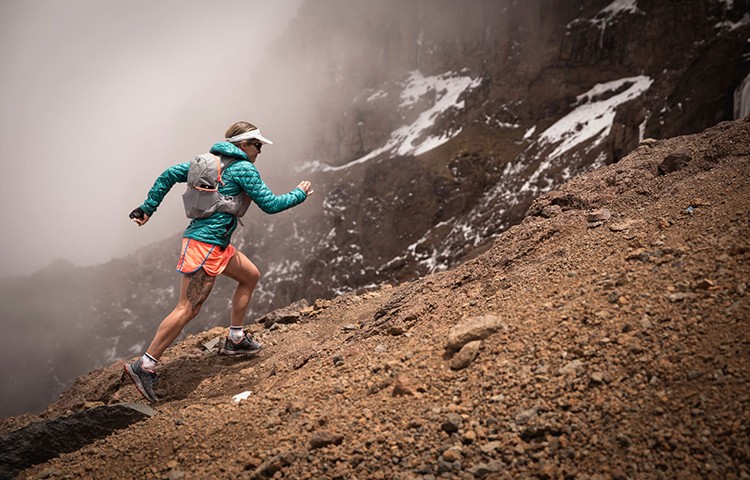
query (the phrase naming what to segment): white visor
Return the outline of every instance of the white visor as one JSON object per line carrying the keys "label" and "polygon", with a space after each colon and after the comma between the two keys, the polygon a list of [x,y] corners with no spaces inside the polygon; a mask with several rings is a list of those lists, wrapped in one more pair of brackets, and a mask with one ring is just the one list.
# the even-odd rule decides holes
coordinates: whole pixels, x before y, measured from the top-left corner
{"label": "white visor", "polygon": [[273,144],[272,141],[262,136],[259,129],[255,129],[226,139],[226,141],[232,143],[236,143],[247,140],[253,139],[257,139],[265,144]]}

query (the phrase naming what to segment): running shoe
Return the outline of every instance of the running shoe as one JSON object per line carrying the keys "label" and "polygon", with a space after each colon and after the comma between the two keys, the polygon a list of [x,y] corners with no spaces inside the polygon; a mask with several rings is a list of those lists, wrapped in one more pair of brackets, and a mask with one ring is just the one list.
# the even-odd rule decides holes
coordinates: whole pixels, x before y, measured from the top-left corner
{"label": "running shoe", "polygon": [[232,340],[229,336],[225,338],[222,346],[219,351],[219,354],[224,355],[255,354],[259,352],[263,347],[261,343],[255,340],[245,332],[241,340],[237,341]]}
{"label": "running shoe", "polygon": [[159,400],[154,391],[154,389],[158,381],[157,375],[155,372],[144,369],[142,365],[142,360],[140,359],[130,364],[126,364],[124,368],[139,391],[150,403],[155,403]]}

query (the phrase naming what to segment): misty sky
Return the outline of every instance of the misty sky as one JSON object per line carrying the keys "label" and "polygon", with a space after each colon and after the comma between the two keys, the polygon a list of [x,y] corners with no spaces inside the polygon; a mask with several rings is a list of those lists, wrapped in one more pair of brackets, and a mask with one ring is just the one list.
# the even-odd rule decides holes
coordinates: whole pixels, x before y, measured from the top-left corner
{"label": "misty sky", "polygon": [[100,263],[180,232],[186,224],[180,197],[184,187],[176,186],[150,223],[139,229],[126,215],[142,202],[154,179],[169,165],[186,161],[223,137],[223,132],[234,120],[248,120],[261,126],[265,135],[277,142],[279,133],[262,127],[273,114],[253,102],[252,79],[254,69],[262,68],[263,48],[281,34],[303,0],[264,1],[103,0],[0,0],[0,138],[3,178],[0,238],[4,249],[1,277],[32,273],[59,257],[83,266]]}

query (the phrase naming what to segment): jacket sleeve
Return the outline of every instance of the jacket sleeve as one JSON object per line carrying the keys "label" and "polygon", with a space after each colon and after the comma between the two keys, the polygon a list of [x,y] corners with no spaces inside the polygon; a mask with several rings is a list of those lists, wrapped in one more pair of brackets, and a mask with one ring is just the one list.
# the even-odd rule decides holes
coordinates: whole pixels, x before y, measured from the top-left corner
{"label": "jacket sleeve", "polygon": [[255,166],[248,162],[242,162],[242,169],[238,176],[238,181],[240,185],[247,193],[250,197],[259,207],[263,211],[270,214],[280,212],[295,206],[305,201],[307,194],[300,188],[296,188],[287,193],[279,195],[275,195],[263,181]]}
{"label": "jacket sleeve", "polygon": [[146,199],[140,207],[147,215],[151,216],[155,212],[166,195],[175,184],[179,182],[187,182],[187,178],[190,164],[189,162],[180,164],[168,168],[158,177],[149,191]]}

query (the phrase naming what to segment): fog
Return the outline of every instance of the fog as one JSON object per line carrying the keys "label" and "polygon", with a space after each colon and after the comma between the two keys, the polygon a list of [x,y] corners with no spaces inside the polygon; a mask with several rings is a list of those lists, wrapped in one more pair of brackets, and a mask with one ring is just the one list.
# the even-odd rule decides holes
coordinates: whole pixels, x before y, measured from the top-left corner
{"label": "fog", "polygon": [[[302,0],[171,1],[34,0],[3,0],[0,4],[0,105],[0,141],[3,178],[0,238],[5,249],[0,278],[31,273],[60,258],[81,265],[99,264],[180,232],[186,224],[177,185],[148,225],[138,229],[127,214],[142,202],[154,179],[167,167],[207,151],[212,143],[221,140],[228,125],[240,119],[255,123],[276,144],[264,150],[258,164],[267,181],[280,164],[266,159],[285,157],[288,132],[283,131],[284,117],[292,114],[280,91],[259,91],[252,77],[268,61],[263,50],[285,30]],[[288,191],[301,179],[294,178],[278,185],[268,182],[272,189]]]}

